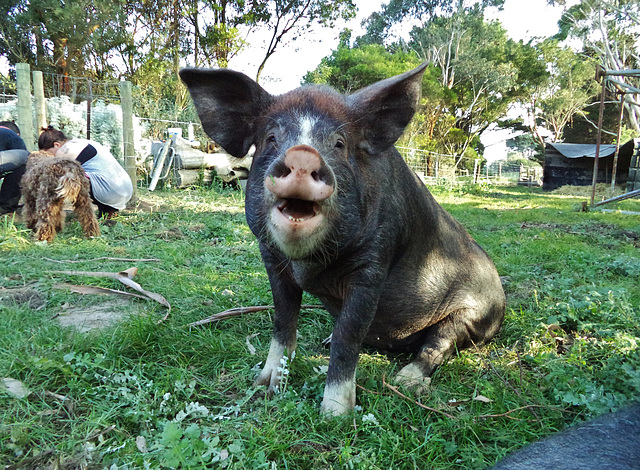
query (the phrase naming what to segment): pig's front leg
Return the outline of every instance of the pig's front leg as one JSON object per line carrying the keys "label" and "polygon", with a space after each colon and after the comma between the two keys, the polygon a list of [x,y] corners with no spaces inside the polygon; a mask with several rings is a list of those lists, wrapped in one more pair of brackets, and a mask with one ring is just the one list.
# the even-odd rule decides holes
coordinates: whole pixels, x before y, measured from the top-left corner
{"label": "pig's front leg", "polygon": [[342,415],[352,411],[355,405],[356,391],[356,369],[362,342],[375,315],[379,297],[377,289],[358,287],[351,287],[352,292],[345,301],[342,311],[336,321],[331,338],[330,359],[328,372],[321,409],[323,413],[335,416]]}
{"label": "pig's front leg", "polygon": [[269,353],[262,371],[254,382],[254,386],[264,385],[268,387],[268,394],[272,394],[277,391],[282,379],[282,371],[283,367],[282,358],[286,355],[291,356],[296,348],[297,325],[303,291],[286,277],[271,269],[267,269],[271,286],[275,308],[273,329]]}

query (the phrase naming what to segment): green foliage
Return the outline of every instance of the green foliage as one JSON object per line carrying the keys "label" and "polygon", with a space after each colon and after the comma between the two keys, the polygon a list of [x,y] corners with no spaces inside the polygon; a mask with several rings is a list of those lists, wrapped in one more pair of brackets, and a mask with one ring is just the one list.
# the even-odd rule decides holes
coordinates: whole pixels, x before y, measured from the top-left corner
{"label": "green foliage", "polygon": [[474,3],[470,6],[466,6],[463,2],[453,2],[449,0],[429,0],[425,1],[411,0],[392,0],[382,6],[381,10],[371,15],[365,22],[367,29],[366,35],[359,39],[361,45],[374,43],[381,44],[387,44],[393,37],[392,29],[395,25],[401,24],[411,19],[416,19],[426,23],[441,17],[448,17],[458,13],[482,14],[485,9],[490,6],[500,7],[504,4],[504,0],[482,0]]}
{"label": "green foliage", "polygon": [[[427,68],[423,82],[422,99],[418,113],[400,141],[400,145],[450,156],[451,164],[460,168],[458,162],[473,162],[483,150],[479,137],[488,127],[502,118],[513,103],[526,101],[538,90],[547,90],[549,75],[546,62],[542,59],[540,50],[529,44],[518,43],[508,39],[506,32],[499,23],[485,21],[483,13],[484,4],[471,8],[449,5],[445,15],[432,15],[433,9],[443,7],[439,2],[415,2],[397,1],[385,6],[387,24],[382,20],[378,26],[388,28],[403,15],[414,15],[424,22],[411,30],[409,43],[401,41],[384,46],[369,35],[355,40],[355,47],[350,47],[350,32],[343,32],[340,46],[315,69],[305,76],[305,82],[329,84],[344,92],[350,92],[379,80],[398,74],[415,66],[423,60],[432,64]],[[382,13],[372,15],[370,26],[381,18]],[[380,30],[375,35],[384,36]]]}
{"label": "green foliage", "polygon": [[[560,31],[557,36],[560,40],[569,38],[581,43],[584,54],[590,57],[605,70],[613,71],[620,70],[635,70],[640,68],[638,58],[640,34],[638,28],[640,21],[640,5],[637,1],[627,0],[582,0],[574,3],[566,9],[559,23]],[[640,132],[639,115],[640,108],[632,97],[632,93],[623,96],[626,106],[626,123],[637,132]],[[611,77],[637,88],[640,84],[640,78],[632,76],[620,77]],[[617,88],[610,84],[608,88],[611,92],[615,92]],[[610,131],[618,127],[614,126],[607,126]]]}
{"label": "green foliage", "polygon": [[75,76],[86,76],[89,69],[96,76],[111,75],[113,68],[106,59],[112,49],[120,47],[124,40],[124,14],[121,0],[106,0],[99,3],[87,0],[64,2],[57,0],[46,0],[38,2],[21,1],[6,3],[0,7],[0,39],[0,52],[7,57],[10,63],[26,62],[42,71],[58,73]]}
{"label": "green foliage", "polygon": [[[244,220],[242,194],[218,186],[140,195],[149,211],[122,211],[117,219],[102,223],[102,237],[86,240],[73,217],[51,245],[36,244],[22,222],[10,217],[0,217],[0,331],[2,376],[19,380],[31,393],[20,399],[0,388],[0,463],[19,468],[77,465],[115,469],[152,468],[479,468],[485,468],[516,448],[583,419],[624,406],[640,394],[640,292],[635,281],[640,272],[638,218],[612,213],[572,211],[585,197],[511,186],[477,185],[431,188],[436,199],[453,214],[490,255],[506,282],[507,316],[499,336],[489,345],[461,352],[438,370],[428,391],[402,390],[407,400],[384,386],[409,358],[363,348],[358,369],[357,410],[347,418],[325,419],[319,412],[329,353],[320,343],[332,330],[332,317],[322,309],[305,310],[300,318],[297,354],[282,365],[288,381],[281,392],[270,398],[251,384],[270,346],[271,313],[253,313],[197,327],[187,325],[230,307],[271,304],[269,284],[256,242]],[[135,279],[144,289],[164,295],[173,307],[168,319],[158,324],[166,308],[137,298],[118,305],[131,315],[111,327],[83,334],[56,322],[74,308],[87,314],[112,302],[110,296],[80,296],[58,285],[64,282],[126,290],[112,279],[63,274],[59,271],[120,271],[134,265],[140,268]],[[619,202],[616,208],[640,211],[639,200]],[[448,414],[429,412],[419,403]],[[318,301],[306,295],[304,304]]]}
{"label": "green foliage", "polygon": [[420,61],[416,55],[411,53],[400,53],[392,54],[381,45],[369,45],[353,49],[343,45],[336,50],[328,57],[323,58],[319,66],[314,70],[307,73],[303,79],[304,83],[324,84],[335,88],[342,93],[349,93],[379,81],[402,73],[419,65]]}

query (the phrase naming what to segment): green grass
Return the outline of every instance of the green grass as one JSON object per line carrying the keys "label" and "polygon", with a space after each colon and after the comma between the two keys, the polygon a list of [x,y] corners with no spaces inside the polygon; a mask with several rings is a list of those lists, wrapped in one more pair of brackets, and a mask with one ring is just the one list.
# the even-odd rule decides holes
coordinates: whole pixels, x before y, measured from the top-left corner
{"label": "green grass", "polygon": [[[327,420],[319,412],[328,352],[320,343],[331,332],[332,320],[324,310],[305,311],[300,322],[299,347],[283,392],[271,399],[251,386],[259,363],[267,357],[271,326],[271,312],[253,313],[197,328],[187,324],[228,308],[272,303],[256,241],[244,222],[242,195],[218,188],[140,194],[152,211],[126,212],[103,228],[103,237],[87,241],[73,219],[49,247],[36,244],[21,222],[4,216],[0,221],[0,374],[21,381],[32,393],[22,399],[0,389],[0,464],[17,468],[213,468],[482,469],[509,452],[575,422],[625,406],[640,394],[640,254],[640,216],[577,210],[585,197],[518,187],[467,186],[453,189],[433,188],[435,198],[463,224],[493,258],[505,284],[508,299],[507,316],[501,333],[491,344],[459,354],[436,372],[430,389],[419,394],[404,390],[407,400],[384,385],[409,358],[364,349],[359,364],[357,410],[348,417]],[[73,307],[87,309],[112,302],[110,296],[83,296],[55,286],[62,282],[126,290],[117,280],[58,273],[54,271],[120,271],[133,266],[139,269],[135,280],[145,289],[163,295],[173,306],[167,321],[157,324],[167,310],[157,303],[140,299],[127,300],[131,318],[101,331],[82,334],[59,326],[55,317]],[[637,198],[606,207],[640,212]],[[157,258],[157,262],[96,260],[103,257],[135,259]],[[318,303],[311,296],[304,303]],[[429,411],[419,403],[442,412]]]}

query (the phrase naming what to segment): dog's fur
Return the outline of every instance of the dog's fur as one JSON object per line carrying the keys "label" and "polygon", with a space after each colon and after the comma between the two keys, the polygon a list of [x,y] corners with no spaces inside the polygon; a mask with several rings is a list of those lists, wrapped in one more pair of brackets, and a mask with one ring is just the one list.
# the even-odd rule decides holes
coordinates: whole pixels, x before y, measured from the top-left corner
{"label": "dog's fur", "polygon": [[21,189],[25,202],[23,210],[23,215],[29,229],[34,230],[37,240],[51,242],[55,237],[56,233],[62,230],[65,216],[63,206],[65,202],[71,203],[86,236],[95,237],[100,235],[100,230],[90,197],[90,182],[81,166],[77,161],[62,157],[55,157],[40,151],[29,155],[25,173],[21,181]]}

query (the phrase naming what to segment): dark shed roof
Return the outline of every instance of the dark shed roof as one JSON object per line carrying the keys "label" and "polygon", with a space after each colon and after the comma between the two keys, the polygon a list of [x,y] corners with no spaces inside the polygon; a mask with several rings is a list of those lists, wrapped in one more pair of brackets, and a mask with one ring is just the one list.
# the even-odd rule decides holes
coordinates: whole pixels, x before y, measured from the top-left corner
{"label": "dark shed roof", "polygon": [[[555,148],[559,153],[568,158],[575,158],[588,157],[595,158],[595,155],[597,146],[593,144],[557,143],[550,143],[545,145],[547,145]],[[605,158],[614,154],[616,147],[615,145],[604,144],[600,146],[600,152],[599,157]],[[620,153],[633,152],[634,143],[633,139],[620,146]]]}

